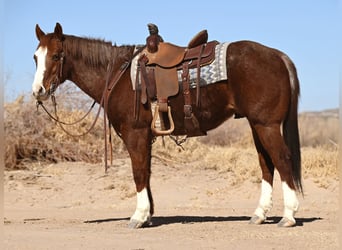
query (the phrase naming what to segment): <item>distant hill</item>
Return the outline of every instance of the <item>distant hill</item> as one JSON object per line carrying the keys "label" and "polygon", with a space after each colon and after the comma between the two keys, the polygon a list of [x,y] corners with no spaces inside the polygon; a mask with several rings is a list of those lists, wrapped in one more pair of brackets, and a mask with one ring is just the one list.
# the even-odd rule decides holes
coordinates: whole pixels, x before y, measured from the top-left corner
{"label": "distant hill", "polygon": [[314,111],[304,112],[300,113],[300,116],[311,116],[328,117],[339,117],[339,109],[337,108],[335,109],[329,109],[321,111]]}
{"label": "distant hill", "polygon": [[339,109],[331,109],[318,112],[304,112],[300,114],[299,119],[299,123],[301,139],[302,146],[316,146],[324,144],[333,144],[338,145],[339,129],[340,124],[339,121]]}

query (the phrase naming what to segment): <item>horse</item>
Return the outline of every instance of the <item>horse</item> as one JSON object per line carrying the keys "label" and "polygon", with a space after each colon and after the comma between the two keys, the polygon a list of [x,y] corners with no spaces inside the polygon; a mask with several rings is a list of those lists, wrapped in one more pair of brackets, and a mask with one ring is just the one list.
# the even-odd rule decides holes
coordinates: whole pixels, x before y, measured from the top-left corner
{"label": "horse", "polygon": [[[205,131],[212,130],[234,115],[248,119],[262,172],[261,193],[257,207],[249,220],[249,224],[261,224],[265,222],[267,213],[272,207],[272,197],[274,170],[279,172],[283,192],[284,210],[282,219],[278,223],[278,227],[291,227],[296,225],[295,215],[299,207],[298,194],[303,194],[301,175],[301,159],[298,126],[298,101],[300,93],[299,81],[295,65],[285,53],[253,41],[232,41],[227,48],[226,64],[227,68],[227,79],[201,88],[201,107],[193,106],[193,113],[197,115],[200,127]],[[60,24],[56,23],[53,33],[44,33],[37,23],[35,31],[39,43],[34,54],[36,70],[32,87],[33,96],[40,102],[47,100],[54,92],[59,85],[68,80],[74,83],[95,101],[104,106],[102,100],[108,77],[108,68],[110,63],[116,78],[115,84],[107,99],[107,116],[116,133],[122,138],[130,157],[137,197],[136,208],[127,225],[131,228],[138,228],[149,226],[154,212],[154,203],[150,185],[151,171],[151,152],[154,136],[151,130],[152,114],[150,100],[147,104],[135,103],[135,93],[129,71],[121,69],[131,67],[130,63],[134,55],[135,45],[117,45],[103,40],[64,34]],[[169,98],[175,128],[172,135],[184,135],[184,97],[179,93]],[[196,89],[190,89],[192,100],[196,97]],[[134,114],[138,110],[139,119],[135,119]]]}

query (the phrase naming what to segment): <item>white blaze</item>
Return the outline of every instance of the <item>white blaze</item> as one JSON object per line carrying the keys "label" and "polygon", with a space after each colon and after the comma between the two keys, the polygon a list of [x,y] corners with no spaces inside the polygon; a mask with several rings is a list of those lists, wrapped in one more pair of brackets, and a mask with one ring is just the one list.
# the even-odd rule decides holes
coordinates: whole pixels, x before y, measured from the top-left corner
{"label": "white blaze", "polygon": [[37,62],[37,69],[35,74],[34,81],[32,86],[32,90],[35,95],[38,95],[40,89],[43,88],[43,89],[45,93],[45,90],[43,86],[43,79],[44,73],[46,69],[46,64],[45,66],[47,52],[47,48],[45,47],[39,47],[35,54]]}

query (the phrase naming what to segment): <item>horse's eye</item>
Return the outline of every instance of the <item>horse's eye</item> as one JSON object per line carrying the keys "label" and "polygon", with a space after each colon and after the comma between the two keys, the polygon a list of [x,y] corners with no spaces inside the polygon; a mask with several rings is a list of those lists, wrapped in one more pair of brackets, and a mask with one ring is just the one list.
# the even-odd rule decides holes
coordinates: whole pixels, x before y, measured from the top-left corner
{"label": "horse's eye", "polygon": [[58,54],[54,54],[52,57],[53,62],[54,61],[58,61],[59,59],[59,58]]}

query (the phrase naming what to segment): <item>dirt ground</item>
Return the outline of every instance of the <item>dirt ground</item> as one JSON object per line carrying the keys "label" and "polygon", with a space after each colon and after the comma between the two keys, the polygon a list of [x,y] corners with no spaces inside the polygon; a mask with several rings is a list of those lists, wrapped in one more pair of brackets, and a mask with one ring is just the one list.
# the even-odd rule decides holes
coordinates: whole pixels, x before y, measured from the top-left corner
{"label": "dirt ground", "polygon": [[273,208],[265,224],[257,226],[247,224],[258,202],[260,190],[260,184],[249,181],[235,185],[229,184],[228,180],[234,177],[228,172],[221,173],[213,170],[192,169],[191,164],[169,166],[154,157],[151,183],[155,204],[155,213],[151,227],[135,230],[127,228],[129,218],[135,210],[136,200],[129,159],[116,159],[106,175],[102,164],[62,163],[47,166],[33,165],[27,170],[21,170],[5,172],[5,184],[4,188],[5,198],[4,214],[5,220],[5,249],[84,249],[264,249],[338,249],[338,181],[329,180],[330,186],[322,188],[312,179],[304,179],[305,198],[299,197],[301,205],[296,217],[298,226],[291,228],[278,228],[277,223],[282,217],[282,194],[278,175],[274,188]]}

